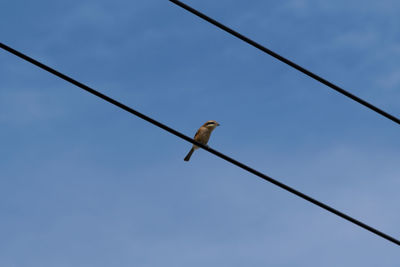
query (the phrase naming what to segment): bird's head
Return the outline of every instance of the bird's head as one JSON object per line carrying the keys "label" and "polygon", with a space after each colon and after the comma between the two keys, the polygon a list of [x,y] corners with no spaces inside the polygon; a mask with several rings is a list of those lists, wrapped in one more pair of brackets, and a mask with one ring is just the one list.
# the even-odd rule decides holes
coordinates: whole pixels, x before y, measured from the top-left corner
{"label": "bird's head", "polygon": [[208,121],[202,126],[205,127],[211,130],[215,129],[216,127],[220,125],[220,124],[213,120],[210,120]]}

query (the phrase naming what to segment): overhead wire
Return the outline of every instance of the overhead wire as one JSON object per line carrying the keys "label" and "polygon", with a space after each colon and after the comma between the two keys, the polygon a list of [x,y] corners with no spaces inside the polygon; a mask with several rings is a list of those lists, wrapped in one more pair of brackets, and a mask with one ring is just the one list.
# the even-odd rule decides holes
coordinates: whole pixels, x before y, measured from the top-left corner
{"label": "overhead wire", "polygon": [[400,125],[400,118],[397,117],[385,111],[355,95],[333,83],[308,70],[303,67],[284,57],[260,44],[251,39],[208,16],[203,13],[184,3],[177,0],[168,0],[193,14],[208,22],[238,38],[256,48],[266,53],[280,61],[288,65],[334,90],[347,97],[372,110],[386,118]]}
{"label": "overhead wire", "polygon": [[209,152],[259,177],[264,180],[269,182],[303,199],[332,213],[362,228],[395,244],[400,246],[400,240],[399,240],[344,213],[305,194],[285,184],[238,161],[218,151],[200,143],[176,130],[131,108],[112,98],[56,70],[22,53],[0,42],[0,47],[6,51],[64,80],[98,97],[132,114],[184,140],[196,145]]}

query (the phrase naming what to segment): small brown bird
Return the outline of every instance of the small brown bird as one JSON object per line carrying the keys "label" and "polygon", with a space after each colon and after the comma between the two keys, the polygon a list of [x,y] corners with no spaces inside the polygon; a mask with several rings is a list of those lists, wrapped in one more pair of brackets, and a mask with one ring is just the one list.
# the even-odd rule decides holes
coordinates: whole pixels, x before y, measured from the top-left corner
{"label": "small brown bird", "polygon": [[[194,137],[194,141],[195,140],[200,143],[206,145],[209,139],[212,132],[216,127],[220,125],[220,124],[213,120],[209,120],[199,128]],[[185,161],[189,161],[191,156],[195,150],[199,148],[198,146],[194,145],[193,146],[189,152],[184,159]]]}

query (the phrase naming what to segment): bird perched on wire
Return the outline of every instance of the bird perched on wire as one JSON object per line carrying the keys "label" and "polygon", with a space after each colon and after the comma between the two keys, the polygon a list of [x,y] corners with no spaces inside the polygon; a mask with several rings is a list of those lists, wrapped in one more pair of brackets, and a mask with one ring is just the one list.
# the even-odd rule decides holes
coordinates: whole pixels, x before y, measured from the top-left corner
{"label": "bird perched on wire", "polygon": [[[213,120],[209,120],[199,128],[194,137],[194,140],[202,144],[206,145],[209,139],[212,132],[216,127],[220,125],[220,124]],[[189,152],[184,159],[185,161],[189,161],[191,156],[195,150],[199,148],[199,147],[193,144],[193,146]]]}

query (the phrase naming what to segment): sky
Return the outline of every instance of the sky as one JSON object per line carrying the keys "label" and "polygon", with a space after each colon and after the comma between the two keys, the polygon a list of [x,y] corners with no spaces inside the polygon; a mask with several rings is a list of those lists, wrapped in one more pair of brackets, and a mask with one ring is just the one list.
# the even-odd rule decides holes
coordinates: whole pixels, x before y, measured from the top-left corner
{"label": "sky", "polygon": [[[390,267],[400,265],[399,247],[246,172],[202,150],[196,150],[189,163],[182,160],[192,145],[160,129],[4,51],[0,51],[0,267],[169,266],[283,266],[377,266]],[[166,0],[129,1],[91,0],[52,1],[2,0],[0,11],[0,41],[189,136],[193,136],[199,126],[211,119],[222,124],[211,134],[210,146],[394,237],[400,239],[400,203],[399,126],[194,16]],[[188,4],[297,63],[396,116],[400,116],[400,32],[399,1],[344,0],[328,1],[298,0],[279,1],[185,0]]]}

